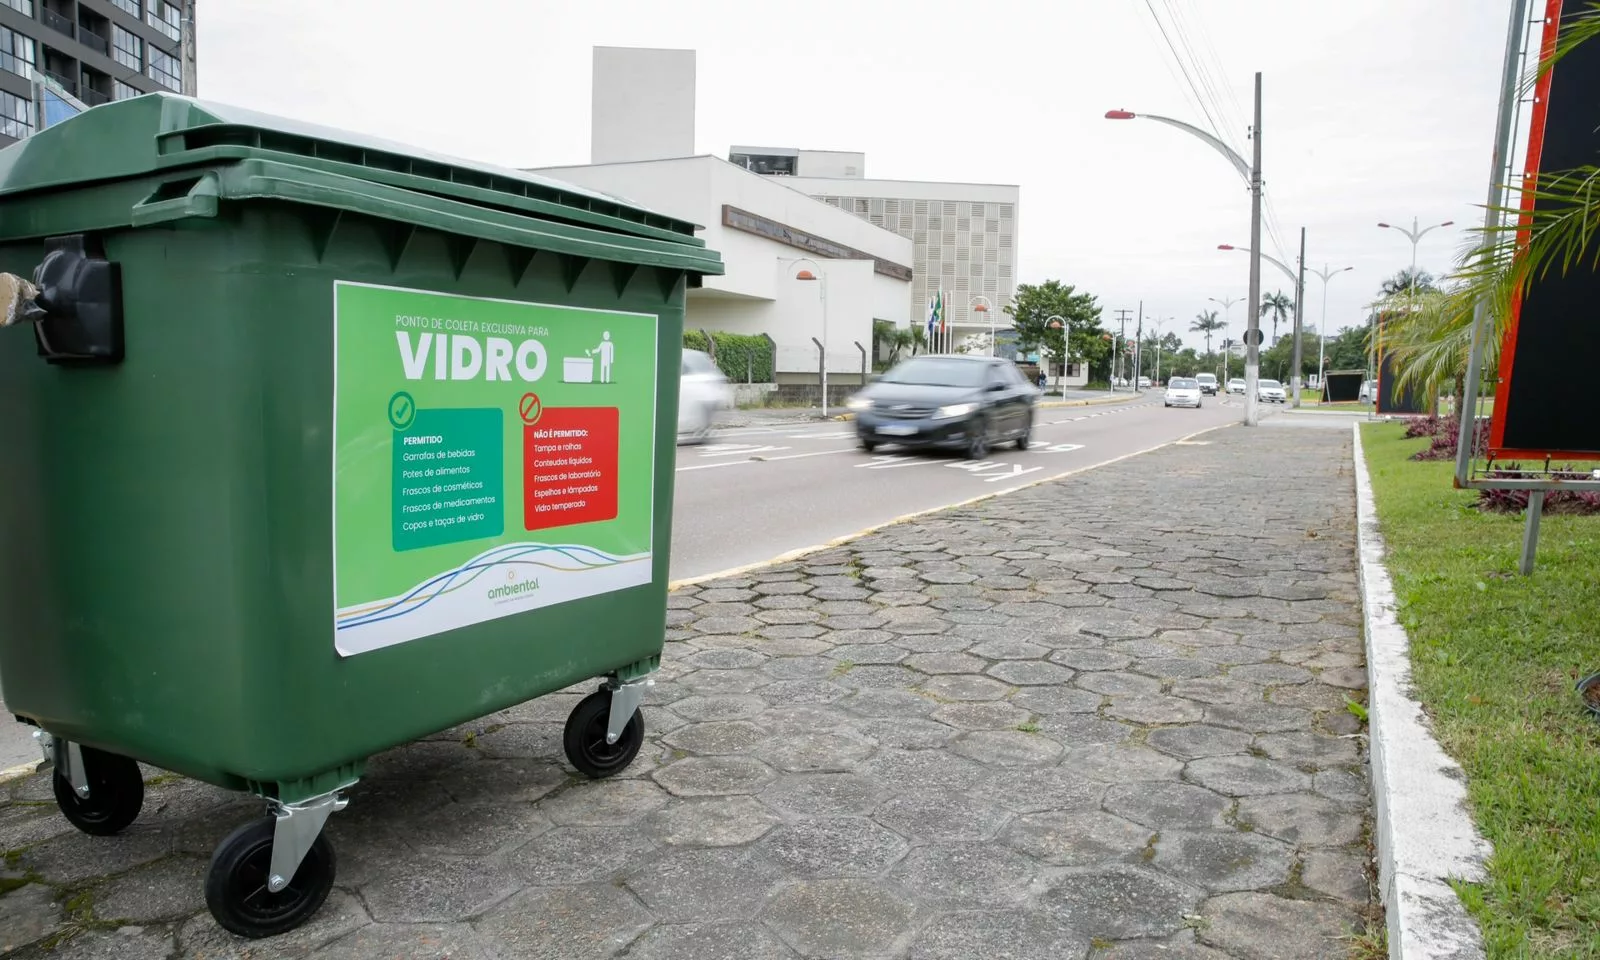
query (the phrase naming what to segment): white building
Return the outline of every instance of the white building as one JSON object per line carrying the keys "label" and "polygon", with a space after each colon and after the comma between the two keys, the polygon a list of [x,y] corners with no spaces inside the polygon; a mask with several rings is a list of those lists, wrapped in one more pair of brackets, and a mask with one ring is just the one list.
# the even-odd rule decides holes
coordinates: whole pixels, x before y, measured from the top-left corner
{"label": "white building", "polygon": [[694,155],[695,149],[696,58],[693,50],[596,47],[593,51],[592,90],[591,163],[616,163]]}
{"label": "white building", "polygon": [[[1008,326],[1003,310],[1015,294],[1017,269],[1019,186],[1011,185],[866,179],[864,153],[736,146],[730,152],[730,161],[767,176],[782,177],[787,185],[914,241],[912,301],[907,318],[913,323],[923,322],[931,295],[943,290],[948,317],[958,325],[958,335],[988,334],[991,319],[999,329]],[[979,295],[994,305],[990,315],[971,310]]]}
{"label": "white building", "polygon": [[[725,275],[705,278],[703,286],[687,293],[686,328],[770,336],[775,344],[775,373],[779,383],[817,383],[822,343],[826,343],[830,384],[859,385],[863,370],[870,371],[873,320],[889,320],[903,325],[910,306],[913,242],[787,187],[786,181],[757,175],[711,155],[537,169],[538,173],[587,187],[704,227],[703,239],[723,256]],[[795,279],[802,268],[820,276],[816,282]]]}

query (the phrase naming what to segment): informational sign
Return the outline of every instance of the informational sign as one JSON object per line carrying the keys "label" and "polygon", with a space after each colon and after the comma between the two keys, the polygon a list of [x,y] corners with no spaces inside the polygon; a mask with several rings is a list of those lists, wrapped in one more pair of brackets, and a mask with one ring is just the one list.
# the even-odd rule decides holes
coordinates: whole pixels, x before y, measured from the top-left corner
{"label": "informational sign", "polygon": [[527,611],[645,584],[651,579],[657,317],[340,282],[335,284],[334,455],[335,646],[348,656]]}
{"label": "informational sign", "polygon": [[[1591,234],[1583,252],[1530,277],[1521,300],[1514,302],[1502,344],[1488,448],[1491,460],[1600,460],[1600,419],[1588,414],[1594,401],[1590,378],[1573,360],[1594,356],[1600,349],[1600,325],[1593,321],[1594,305],[1600,298],[1600,273],[1593,269],[1600,244]],[[1561,174],[1583,176],[1600,154],[1600,42],[1590,40],[1576,45],[1540,77],[1533,99],[1526,164],[1528,186],[1543,186]],[[1543,56],[1554,50],[1562,34],[1590,14],[1590,5],[1573,0],[1548,0],[1545,6]],[[1529,226],[1540,202],[1531,189],[1522,191],[1523,227]]]}

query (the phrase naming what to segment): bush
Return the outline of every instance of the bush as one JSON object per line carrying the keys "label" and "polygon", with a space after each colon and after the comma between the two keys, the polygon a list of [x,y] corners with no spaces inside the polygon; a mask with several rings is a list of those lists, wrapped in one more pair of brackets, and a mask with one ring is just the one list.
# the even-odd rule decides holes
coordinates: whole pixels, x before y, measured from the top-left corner
{"label": "bush", "polygon": [[[1432,442],[1428,448],[1415,454],[1411,459],[1421,461],[1454,459],[1457,455],[1460,418],[1452,415],[1443,417],[1413,417],[1407,428],[1406,437],[1432,437]],[[1486,453],[1489,430],[1489,419],[1476,417],[1474,434],[1475,454],[1481,456]]]}
{"label": "bush", "polygon": [[737,382],[774,383],[773,360],[773,346],[766,337],[759,335],[745,335],[723,332],[713,332],[710,344],[701,330],[684,330],[683,347],[711,354],[720,370],[731,380]]}

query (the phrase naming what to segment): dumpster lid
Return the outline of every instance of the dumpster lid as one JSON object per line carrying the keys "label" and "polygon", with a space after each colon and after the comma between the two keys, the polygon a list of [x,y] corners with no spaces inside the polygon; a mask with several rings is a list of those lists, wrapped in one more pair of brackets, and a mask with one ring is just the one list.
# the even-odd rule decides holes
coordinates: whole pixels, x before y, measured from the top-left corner
{"label": "dumpster lid", "polygon": [[594,190],[535,174],[454,157],[357,133],[173,94],[159,92],[95,107],[0,151],[0,197],[98,181],[121,179],[227,159],[270,158],[359,178],[613,232],[704,247],[704,241],[694,236],[697,225]]}

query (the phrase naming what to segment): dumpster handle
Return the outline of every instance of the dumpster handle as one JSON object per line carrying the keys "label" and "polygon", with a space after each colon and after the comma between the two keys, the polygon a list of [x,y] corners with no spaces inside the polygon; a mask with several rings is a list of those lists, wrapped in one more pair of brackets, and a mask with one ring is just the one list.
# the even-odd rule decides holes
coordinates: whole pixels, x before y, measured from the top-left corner
{"label": "dumpster handle", "polygon": [[133,206],[131,220],[133,227],[143,227],[193,217],[213,218],[217,216],[219,198],[221,191],[217,176],[213,171],[200,177],[164,183],[142,201]]}

